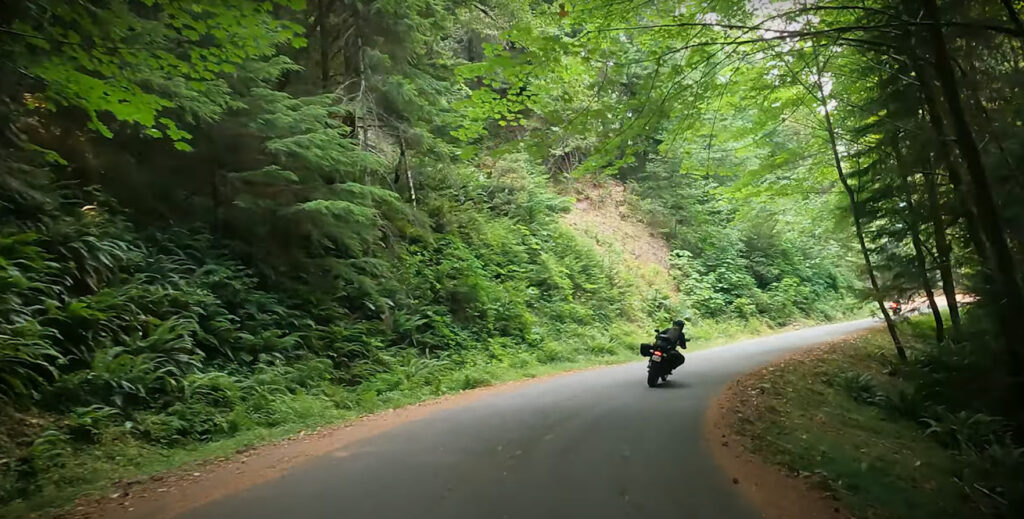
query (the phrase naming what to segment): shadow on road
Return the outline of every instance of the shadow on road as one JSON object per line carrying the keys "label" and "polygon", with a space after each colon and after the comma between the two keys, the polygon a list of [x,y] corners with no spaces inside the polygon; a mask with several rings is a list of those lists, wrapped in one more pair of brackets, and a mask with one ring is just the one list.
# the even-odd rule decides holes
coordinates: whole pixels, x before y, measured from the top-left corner
{"label": "shadow on road", "polygon": [[652,389],[684,389],[692,386],[690,384],[684,381],[670,380],[661,383]]}

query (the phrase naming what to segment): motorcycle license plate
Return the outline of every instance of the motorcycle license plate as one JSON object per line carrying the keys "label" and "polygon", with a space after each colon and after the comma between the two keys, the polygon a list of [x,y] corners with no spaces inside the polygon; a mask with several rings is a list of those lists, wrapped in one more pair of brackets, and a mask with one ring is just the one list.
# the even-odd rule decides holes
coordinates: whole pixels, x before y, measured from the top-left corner
{"label": "motorcycle license plate", "polygon": [[652,361],[656,362],[660,362],[662,360],[662,356],[660,355],[655,355],[651,357]]}

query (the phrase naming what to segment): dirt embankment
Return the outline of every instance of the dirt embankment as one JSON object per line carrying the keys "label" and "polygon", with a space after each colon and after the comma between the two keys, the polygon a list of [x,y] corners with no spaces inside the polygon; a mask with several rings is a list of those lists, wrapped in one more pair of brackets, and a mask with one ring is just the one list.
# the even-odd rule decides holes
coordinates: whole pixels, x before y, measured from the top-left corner
{"label": "dirt embankment", "polygon": [[744,376],[730,383],[727,387],[711,404],[705,417],[705,438],[718,464],[766,519],[819,519],[823,518],[852,519],[851,515],[841,507],[836,499],[809,480],[786,472],[780,467],[769,464],[751,452],[747,439],[737,433],[736,421],[755,406],[763,391],[759,389],[762,380],[771,376],[772,370],[781,369],[787,362],[797,362],[814,356],[835,343],[850,341],[849,336],[811,350],[798,352],[772,365]]}
{"label": "dirt embankment", "polygon": [[[904,302],[903,314],[920,314],[932,312],[928,300],[922,295],[918,294]],[[973,304],[977,301],[977,297],[972,294],[958,293],[955,296],[957,303],[962,306]],[[934,293],[934,297],[939,308],[942,309],[947,309],[947,302],[943,292],[940,290]]]}
{"label": "dirt embankment", "polygon": [[596,245],[607,252],[620,251],[627,262],[631,262],[641,267],[640,274],[648,281],[654,282],[675,293],[676,288],[669,274],[669,244],[655,231],[640,221],[630,210],[628,202],[628,190],[622,183],[614,180],[603,180],[599,182],[581,181],[573,186],[572,195],[577,198],[572,211],[565,215],[564,222],[578,233],[593,240]]}

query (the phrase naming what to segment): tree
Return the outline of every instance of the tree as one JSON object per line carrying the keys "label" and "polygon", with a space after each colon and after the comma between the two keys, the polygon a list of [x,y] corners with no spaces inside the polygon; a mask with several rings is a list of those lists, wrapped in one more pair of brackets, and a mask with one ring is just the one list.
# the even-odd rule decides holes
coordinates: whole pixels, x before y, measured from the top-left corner
{"label": "tree", "polygon": [[825,68],[826,64],[818,60],[815,54],[814,73],[813,81],[816,88],[824,119],[830,147],[839,179],[849,199],[858,241],[871,286],[873,297],[885,321],[899,358],[907,361],[907,355],[900,339],[893,320],[886,307],[874,269],[864,234],[860,202],[844,171],[835,128],[833,123],[829,106],[829,98],[826,93],[824,85]]}
{"label": "tree", "polygon": [[1006,349],[1016,374],[1024,373],[1024,356],[1020,351],[1024,346],[1024,334],[1018,325],[1024,318],[1024,291],[1021,286],[1019,269],[1007,242],[1006,232],[994,198],[985,165],[971,126],[966,117],[958,82],[940,23],[936,0],[921,0],[924,19],[931,22],[928,26],[928,35],[932,45],[936,78],[941,88],[952,119],[951,123],[960,154],[964,161],[971,184],[970,192],[973,205],[977,213],[979,226],[989,248],[990,259],[997,284],[995,288],[1002,298],[1001,311]]}
{"label": "tree", "polygon": [[116,2],[99,8],[84,2],[41,1],[14,6],[6,15],[13,23],[1,29],[5,35],[1,49],[10,59],[4,61],[4,96],[10,104],[14,95],[22,95],[30,110],[53,110],[66,106],[84,111],[89,127],[110,138],[112,122],[135,124],[150,137],[171,139],[179,149],[190,149],[185,124],[215,120],[233,105],[224,75],[233,73],[245,60],[269,58],[281,44],[304,45],[300,26],[275,19],[273,6],[295,4],[291,1],[261,2],[250,0],[227,3],[152,1]]}

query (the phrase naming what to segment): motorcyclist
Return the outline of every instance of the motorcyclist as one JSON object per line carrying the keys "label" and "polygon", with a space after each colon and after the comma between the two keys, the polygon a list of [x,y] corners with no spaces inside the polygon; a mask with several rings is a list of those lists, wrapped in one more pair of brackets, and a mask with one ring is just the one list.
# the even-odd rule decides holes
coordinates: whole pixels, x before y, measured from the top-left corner
{"label": "motorcyclist", "polygon": [[677,347],[683,349],[687,349],[687,340],[684,332],[685,324],[683,320],[675,320],[670,328],[658,332],[656,339],[657,346],[661,347],[667,358],[671,362],[670,369],[674,369],[682,365],[685,361],[684,355],[676,349]]}
{"label": "motorcyclist", "polygon": [[902,313],[902,305],[901,301],[897,298],[891,304],[890,308],[893,315],[898,316]]}

